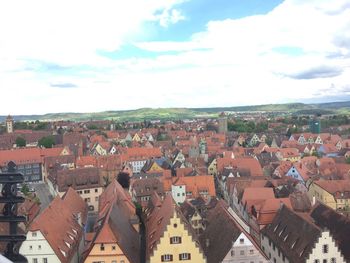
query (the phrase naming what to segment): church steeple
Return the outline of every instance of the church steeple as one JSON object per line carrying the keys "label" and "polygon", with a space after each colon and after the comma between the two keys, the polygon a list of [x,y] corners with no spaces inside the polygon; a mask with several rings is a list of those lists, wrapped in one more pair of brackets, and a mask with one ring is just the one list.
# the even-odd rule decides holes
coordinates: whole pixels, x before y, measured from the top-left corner
{"label": "church steeple", "polygon": [[13,133],[13,128],[14,130],[13,126],[14,122],[12,116],[8,115],[6,119],[6,127],[7,133]]}

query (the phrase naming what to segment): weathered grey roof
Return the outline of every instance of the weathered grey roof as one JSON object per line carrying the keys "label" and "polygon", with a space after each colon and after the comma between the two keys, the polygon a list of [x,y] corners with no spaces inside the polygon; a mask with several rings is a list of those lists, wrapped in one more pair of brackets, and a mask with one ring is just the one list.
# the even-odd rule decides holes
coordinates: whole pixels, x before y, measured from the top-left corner
{"label": "weathered grey roof", "polygon": [[342,254],[347,262],[350,262],[350,219],[338,213],[329,207],[320,203],[319,203],[312,209],[311,216],[317,225],[322,228],[327,228],[330,232]]}
{"label": "weathered grey roof", "polygon": [[283,205],[278,212],[273,221],[273,222],[262,229],[261,233],[269,238],[280,250],[289,261],[295,263],[304,262],[310,253],[315,243],[321,234],[321,229],[311,222],[292,211],[284,205]]}

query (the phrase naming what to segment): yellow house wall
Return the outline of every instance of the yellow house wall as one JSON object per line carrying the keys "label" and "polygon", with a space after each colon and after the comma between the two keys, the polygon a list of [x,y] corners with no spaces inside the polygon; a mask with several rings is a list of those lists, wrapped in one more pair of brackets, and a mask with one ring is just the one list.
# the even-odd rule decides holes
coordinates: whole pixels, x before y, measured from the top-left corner
{"label": "yellow house wall", "polygon": [[[123,253],[119,246],[115,243],[112,244],[104,244],[105,250],[101,252],[100,246],[101,248],[101,244],[95,244],[88,256],[85,260],[84,263],[91,263],[99,261],[103,261],[105,263],[114,263],[113,261],[120,263],[123,259],[125,263],[129,263],[128,259],[126,257]],[[114,246],[117,248],[114,250],[112,250],[112,246]]]}
{"label": "yellow house wall", "polygon": [[208,167],[208,174],[211,175],[216,175],[217,173],[217,163],[215,158],[210,165]]}
{"label": "yellow house wall", "polygon": [[[164,233],[163,237],[160,238],[160,242],[155,248],[153,254],[150,258],[150,263],[157,263],[161,262],[161,256],[167,254],[173,254],[173,263],[179,262],[180,263],[184,262],[188,263],[192,262],[193,263],[202,263],[206,262],[206,260],[201,252],[200,253],[199,247],[196,247],[195,243],[192,238],[188,233],[183,224],[177,216],[170,219],[170,223]],[[179,236],[183,239],[181,244],[170,244],[170,237],[174,236]],[[181,261],[179,259],[179,253],[191,253],[191,260]],[[174,224],[177,224],[177,227],[174,227]]]}
{"label": "yellow house wall", "polygon": [[149,170],[149,171],[153,172],[154,171],[162,171],[163,170],[158,164],[154,162]]}
{"label": "yellow house wall", "polygon": [[[198,231],[199,229],[203,229],[202,220],[201,216],[197,213],[196,213],[192,216],[191,221],[192,228]],[[197,222],[197,225],[194,223]]]}
{"label": "yellow house wall", "polygon": [[314,196],[315,198],[315,200],[320,202],[330,207],[335,210],[336,210],[337,205],[335,200],[333,196],[322,188],[317,185],[314,183],[313,182],[310,186],[308,193],[309,197],[312,202]]}

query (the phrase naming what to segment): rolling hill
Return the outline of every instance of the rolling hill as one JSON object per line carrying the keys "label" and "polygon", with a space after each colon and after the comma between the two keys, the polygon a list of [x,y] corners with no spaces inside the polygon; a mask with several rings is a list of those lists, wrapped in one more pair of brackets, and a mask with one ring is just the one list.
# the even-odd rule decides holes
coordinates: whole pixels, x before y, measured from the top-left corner
{"label": "rolling hill", "polygon": [[[225,107],[201,108],[142,108],[134,110],[114,111],[108,111],[92,113],[76,113],[72,112],[64,113],[50,113],[42,115],[17,115],[13,117],[17,121],[29,121],[38,120],[42,121],[63,120],[81,121],[94,120],[109,120],[113,119],[117,121],[132,121],[155,120],[172,120],[217,117],[219,113],[224,111],[235,112],[252,112],[261,111],[275,113],[288,113],[300,115],[318,114],[346,114],[350,113],[350,101],[346,101],[344,102],[334,102],[315,104],[294,103],[280,104],[257,105],[249,106]],[[6,118],[6,116],[0,116],[0,121],[3,122]]]}

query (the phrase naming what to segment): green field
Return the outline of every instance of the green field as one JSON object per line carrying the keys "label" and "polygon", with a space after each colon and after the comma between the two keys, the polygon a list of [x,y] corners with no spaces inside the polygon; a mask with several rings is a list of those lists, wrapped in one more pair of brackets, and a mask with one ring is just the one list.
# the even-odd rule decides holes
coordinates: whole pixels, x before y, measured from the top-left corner
{"label": "green field", "polygon": [[[350,102],[331,102],[333,103],[311,104],[296,103],[282,104],[275,104],[250,106],[228,107],[204,108],[142,108],[134,110],[114,111],[110,111],[91,113],[52,113],[41,115],[22,115],[14,116],[14,119],[18,121],[29,121],[38,120],[42,121],[65,120],[78,121],[99,120],[131,121],[156,120],[178,120],[200,118],[216,118],[222,111],[233,112],[253,112],[262,111],[272,113],[286,113],[299,115],[326,114],[350,114]],[[0,116],[0,121],[4,121],[7,116]]]}

